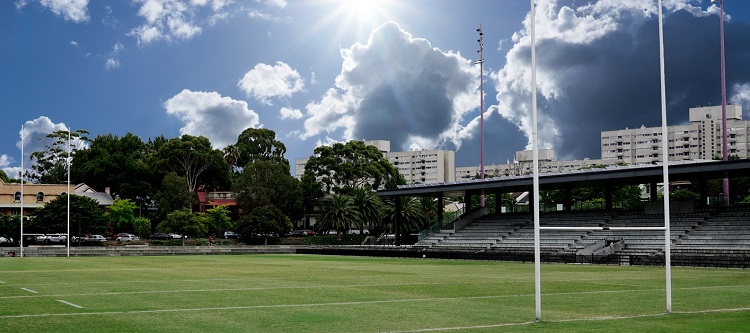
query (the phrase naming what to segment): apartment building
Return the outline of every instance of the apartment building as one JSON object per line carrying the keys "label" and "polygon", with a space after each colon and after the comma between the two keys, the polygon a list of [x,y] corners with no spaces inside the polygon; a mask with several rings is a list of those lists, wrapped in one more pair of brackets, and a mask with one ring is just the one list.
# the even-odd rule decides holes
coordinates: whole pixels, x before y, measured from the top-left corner
{"label": "apartment building", "polygon": [[[571,170],[575,170],[600,165],[617,164],[615,163],[607,163],[600,159],[566,160],[555,160],[554,150],[550,149],[539,149],[539,173],[558,173]],[[485,165],[485,178],[518,175],[527,175],[533,173],[533,150],[516,151],[514,163]],[[465,167],[456,167],[456,180],[465,180],[477,178],[480,174],[480,166],[469,166]]]}
{"label": "apartment building", "polygon": [[[722,117],[721,106],[689,108],[689,124],[672,126],[668,126],[668,160],[672,161],[706,159],[711,159],[722,154]],[[601,147],[603,164],[621,163],[634,164],[649,164],[662,160],[662,147],[661,149],[662,136],[661,127],[642,127],[634,129],[627,129],[601,132]],[[736,155],[742,158],[748,158],[748,128],[750,124],[742,119],[742,109],[740,105],[727,105],[726,110],[727,117],[728,151],[730,155]]]}

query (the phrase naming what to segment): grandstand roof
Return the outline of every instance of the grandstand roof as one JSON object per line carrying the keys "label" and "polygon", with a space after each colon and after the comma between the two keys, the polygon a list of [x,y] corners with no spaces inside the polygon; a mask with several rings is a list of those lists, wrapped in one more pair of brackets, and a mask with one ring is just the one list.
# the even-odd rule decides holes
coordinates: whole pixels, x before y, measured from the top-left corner
{"label": "grandstand roof", "polygon": [[[663,163],[648,165],[611,166],[604,168],[595,168],[555,173],[540,173],[539,178],[540,189],[551,189],[585,187],[605,184],[618,185],[630,185],[635,184],[658,183],[663,181]],[[442,194],[446,196],[461,196],[465,191],[489,190],[502,188],[504,192],[517,192],[529,190],[533,184],[533,175],[522,175],[520,176],[508,176],[437,183],[425,184],[399,185],[397,189],[381,190],[377,192],[377,196],[422,196]],[[724,178],[725,173],[728,178],[750,176],[750,159],[725,161],[702,160],[669,162],[668,166],[670,182],[679,181],[695,181]]]}

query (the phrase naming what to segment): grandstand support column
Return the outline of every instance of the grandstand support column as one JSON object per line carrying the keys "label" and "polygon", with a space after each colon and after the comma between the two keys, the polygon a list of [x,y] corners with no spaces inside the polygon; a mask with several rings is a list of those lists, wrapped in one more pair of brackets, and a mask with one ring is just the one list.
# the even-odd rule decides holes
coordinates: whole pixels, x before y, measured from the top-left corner
{"label": "grandstand support column", "polygon": [[655,202],[658,201],[658,192],[657,194],[658,188],[657,183],[650,183],[650,200],[651,202]]}
{"label": "grandstand support column", "polygon": [[529,189],[528,194],[529,192],[527,200],[528,202],[528,208],[529,212],[532,212],[535,208],[535,201],[534,199],[535,197],[533,189]]}
{"label": "grandstand support column", "polygon": [[440,228],[442,228],[444,204],[444,197],[442,193],[437,194],[437,203],[436,208],[437,212],[437,218]]}
{"label": "grandstand support column", "polygon": [[698,184],[699,188],[699,196],[700,200],[699,207],[706,207],[708,202],[707,200],[708,196],[708,184],[707,180],[703,179],[701,179]]}
{"label": "grandstand support column", "polygon": [[611,183],[607,182],[608,183],[605,183],[604,193],[605,201],[605,209],[607,210],[611,210],[612,208],[612,199],[613,187]]}
{"label": "grandstand support column", "polygon": [[502,212],[503,196],[503,192],[498,188],[497,187],[494,191],[495,199],[495,213],[498,214]]}
{"label": "grandstand support column", "polygon": [[572,209],[572,190],[570,187],[566,186],[563,190],[563,210],[566,211],[571,211]]}
{"label": "grandstand support column", "polygon": [[396,213],[394,219],[394,245],[396,246],[400,246],[400,217],[402,213],[401,197],[396,197],[395,204]]}
{"label": "grandstand support column", "polygon": [[464,197],[464,213],[465,213],[471,210],[472,206],[471,200],[473,193],[473,191],[466,190]]}

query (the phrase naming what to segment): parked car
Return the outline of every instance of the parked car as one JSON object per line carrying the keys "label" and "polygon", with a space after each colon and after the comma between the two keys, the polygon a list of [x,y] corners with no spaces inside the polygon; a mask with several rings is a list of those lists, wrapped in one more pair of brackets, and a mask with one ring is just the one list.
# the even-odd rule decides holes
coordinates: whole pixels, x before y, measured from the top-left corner
{"label": "parked car", "polygon": [[124,233],[120,233],[114,234],[111,238],[112,240],[116,240],[120,237],[126,235],[130,235],[127,233],[122,232]]}
{"label": "parked car", "polygon": [[46,235],[42,235],[36,236],[35,242],[38,243],[62,243],[67,241],[67,235],[65,234],[44,234]]}
{"label": "parked car", "polygon": [[239,238],[239,235],[236,233],[232,231],[225,231],[223,234],[224,238],[230,239],[231,238]]}
{"label": "parked car", "polygon": [[290,235],[290,236],[295,237],[314,236],[317,234],[316,232],[312,230],[308,230],[304,229],[305,230],[294,230]]}
{"label": "parked car", "polygon": [[7,243],[13,243],[13,238],[9,238],[3,237],[0,236],[0,244]]}
{"label": "parked car", "polygon": [[125,233],[120,233],[120,235],[116,240],[119,242],[130,242],[139,240],[139,237],[131,234]]}
{"label": "parked car", "polygon": [[174,233],[170,233],[167,235],[170,235],[172,239],[182,239],[183,237],[182,235]]}
{"label": "parked car", "polygon": [[101,243],[106,242],[106,238],[102,235],[94,234],[96,235],[90,235],[87,239],[88,242],[97,243]]}
{"label": "parked car", "polygon": [[[346,234],[351,235],[360,235],[361,230],[357,229],[349,229],[351,230],[347,230]],[[362,232],[363,235],[369,235],[369,230],[365,229]]]}
{"label": "parked car", "polygon": [[172,239],[172,236],[170,234],[164,233],[155,233],[149,237],[150,239],[155,240],[167,240]]}

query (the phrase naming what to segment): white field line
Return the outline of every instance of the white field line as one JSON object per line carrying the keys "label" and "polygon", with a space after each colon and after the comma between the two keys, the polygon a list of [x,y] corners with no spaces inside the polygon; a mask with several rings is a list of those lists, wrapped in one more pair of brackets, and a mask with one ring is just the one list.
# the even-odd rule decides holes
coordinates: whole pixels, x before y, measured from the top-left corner
{"label": "white field line", "polygon": [[[89,293],[69,294],[28,295],[0,296],[0,299],[34,298],[49,297],[63,297],[96,296],[128,295],[145,294],[191,293],[217,292],[236,291],[254,291],[277,290],[326,288],[330,288],[330,286],[319,285],[321,286],[298,286],[264,287],[230,288],[194,289],[170,290],[134,291]],[[577,295],[598,294],[640,292],[664,291],[664,288],[647,288],[643,289],[613,290],[566,292],[541,293],[546,296],[565,295]],[[336,288],[352,288],[394,286],[431,285],[444,285],[445,283],[415,283],[381,284],[368,284],[340,285]],[[726,285],[722,286],[689,287],[677,288],[673,288],[673,290],[692,290],[715,289],[740,288],[747,288],[749,285]],[[506,297],[531,296],[533,294],[512,294],[508,295],[500,295],[478,296],[477,297],[495,298]],[[25,288],[20,288],[36,294],[38,292]]]}
{"label": "white field line", "polygon": [[39,292],[26,288],[19,288],[22,290],[26,290],[24,291],[30,292],[35,294]]}
{"label": "white field line", "polygon": [[64,300],[57,300],[57,301],[73,307],[81,309],[83,308],[82,306],[69,302],[68,302]]}
{"label": "white field line", "polygon": [[[494,328],[498,327],[521,326],[534,324],[534,322],[520,322],[516,323],[510,323],[492,324],[469,326],[442,327],[434,328],[427,328],[411,330],[404,330],[381,332],[378,333],[408,333],[431,332],[448,331],[474,329]],[[542,322],[549,323],[559,323],[576,322],[597,321],[620,320],[629,319],[651,317],[667,316],[667,313],[656,313],[654,314],[643,314],[628,316],[609,316],[567,319],[561,320],[542,320]],[[691,311],[672,312],[676,314],[695,314],[714,313],[719,312],[724,313],[729,312],[750,311],[750,308],[731,308],[727,309],[718,309]]]}
{"label": "white field line", "polygon": [[5,282],[4,281],[0,281],[0,284],[5,284]]}

